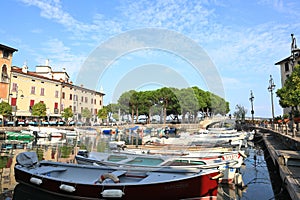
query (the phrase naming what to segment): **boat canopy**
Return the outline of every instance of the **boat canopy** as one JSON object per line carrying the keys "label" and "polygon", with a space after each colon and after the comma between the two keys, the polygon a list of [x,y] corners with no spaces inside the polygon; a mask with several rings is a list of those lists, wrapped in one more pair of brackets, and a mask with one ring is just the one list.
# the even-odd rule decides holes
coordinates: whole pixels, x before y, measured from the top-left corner
{"label": "boat canopy", "polygon": [[24,152],[20,154],[18,154],[18,156],[16,158],[17,163],[22,166],[26,167],[30,167],[36,165],[38,162],[38,158],[36,153],[34,152]]}

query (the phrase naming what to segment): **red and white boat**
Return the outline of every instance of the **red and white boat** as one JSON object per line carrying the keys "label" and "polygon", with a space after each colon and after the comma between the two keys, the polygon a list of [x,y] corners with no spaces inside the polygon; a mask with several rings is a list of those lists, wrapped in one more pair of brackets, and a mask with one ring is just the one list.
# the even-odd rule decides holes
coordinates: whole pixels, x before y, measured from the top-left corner
{"label": "red and white boat", "polygon": [[118,168],[103,166],[84,165],[43,161],[38,162],[35,152],[20,153],[17,157],[17,163],[15,167],[15,177],[17,182],[33,187],[39,190],[70,199],[86,199],[90,200],[103,199],[121,199],[125,200],[140,199],[146,200],[161,199],[188,199],[192,198],[203,199],[216,199],[217,194],[219,171],[212,169],[175,169],[171,167],[167,167],[154,170],[150,170],[146,168],[135,169],[131,168]]}

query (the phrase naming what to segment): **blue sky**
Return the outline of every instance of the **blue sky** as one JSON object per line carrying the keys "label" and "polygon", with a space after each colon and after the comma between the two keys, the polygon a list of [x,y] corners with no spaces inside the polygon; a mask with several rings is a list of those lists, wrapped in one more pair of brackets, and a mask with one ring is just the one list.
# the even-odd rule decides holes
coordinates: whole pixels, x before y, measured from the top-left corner
{"label": "blue sky", "polygon": [[[57,71],[65,68],[73,81],[79,84],[89,79],[93,81],[92,89],[99,90],[102,85],[105,93],[104,104],[115,102],[121,91],[129,88],[139,90],[165,86],[197,86],[205,90],[209,90],[213,87],[219,87],[224,90],[222,94],[226,100],[230,102],[231,114],[235,109],[235,105],[239,104],[248,109],[247,115],[250,116],[251,105],[249,99],[251,90],[253,91],[255,116],[271,117],[271,105],[270,94],[267,89],[269,85],[269,75],[273,76],[276,86],[275,90],[281,87],[279,67],[273,64],[290,55],[291,32],[296,38],[300,38],[300,27],[299,16],[300,0],[259,0],[255,1],[233,0],[183,0],[179,1],[167,0],[141,0],[137,1],[129,0],[76,0],[72,1],[56,0],[10,0],[1,2],[3,20],[0,24],[0,30],[1,38],[0,43],[18,49],[14,55],[13,64],[21,67],[25,61],[31,71],[35,70],[35,65],[43,65],[46,59],[50,60],[51,67]],[[184,36],[187,42],[174,43],[172,47],[165,43],[157,48],[137,48],[142,41],[133,41],[131,36],[128,40],[124,39],[116,45],[112,45],[126,33],[147,28],[170,31],[175,33],[171,38],[164,34],[166,41],[170,43],[177,41],[174,36]],[[113,60],[100,67],[104,70],[93,79],[89,75],[81,76],[84,70],[94,71],[86,67],[87,60],[91,60],[93,54],[99,56],[95,52],[103,47],[105,43],[110,45],[106,50],[115,49],[122,49]],[[213,64],[209,69],[214,72],[216,79],[215,85],[210,84],[207,76],[185,56],[188,50],[187,46],[197,44],[205,55],[207,61]],[[282,110],[278,104],[278,100],[274,94],[275,115],[281,115]],[[138,77],[148,81],[134,82]],[[152,74],[146,69],[155,69]],[[173,79],[173,83],[162,80]],[[122,47],[132,46],[128,49]]]}

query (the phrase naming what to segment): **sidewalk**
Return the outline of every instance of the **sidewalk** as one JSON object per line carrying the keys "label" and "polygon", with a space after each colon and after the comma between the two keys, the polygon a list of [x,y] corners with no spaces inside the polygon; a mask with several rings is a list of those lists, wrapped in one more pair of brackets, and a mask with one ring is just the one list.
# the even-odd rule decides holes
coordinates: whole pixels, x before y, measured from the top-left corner
{"label": "sidewalk", "polygon": [[267,127],[259,127],[261,126],[253,128],[258,129],[264,132],[268,132],[276,134],[274,135],[278,141],[282,141],[284,145],[288,147],[292,150],[295,150],[300,151],[300,132],[295,132],[294,136],[293,133],[293,132],[289,130],[287,132],[286,130],[275,126],[276,127],[272,129],[271,126]]}

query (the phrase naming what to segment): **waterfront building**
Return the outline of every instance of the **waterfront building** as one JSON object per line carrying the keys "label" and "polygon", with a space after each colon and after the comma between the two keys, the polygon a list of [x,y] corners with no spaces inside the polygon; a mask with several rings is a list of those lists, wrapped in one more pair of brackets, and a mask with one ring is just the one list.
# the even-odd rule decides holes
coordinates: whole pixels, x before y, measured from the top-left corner
{"label": "waterfront building", "polygon": [[[281,84],[283,87],[286,80],[291,74],[293,71],[295,65],[300,65],[300,50],[297,46],[296,41],[296,39],[293,34],[291,34],[292,38],[291,49],[291,55],[275,63],[275,65],[279,65],[280,67],[281,80]],[[284,108],[283,111],[284,114],[288,114],[290,112],[290,108]]]}
{"label": "waterfront building", "polygon": [[[86,88],[82,85],[80,86],[74,85],[65,69],[61,71],[54,71],[50,65],[48,60],[46,60],[45,65],[37,65],[35,71],[29,71],[26,63],[21,67],[11,66],[12,53],[17,50],[12,48],[6,47],[9,53],[6,57],[11,58],[1,62],[2,71],[6,72],[3,81],[0,92],[3,97],[2,98],[12,106],[12,114],[17,120],[33,119],[32,112],[32,106],[37,103],[41,102],[46,105],[46,121],[60,120],[62,114],[65,108],[71,108],[74,114],[74,120],[78,121],[86,121],[86,119],[82,119],[82,112],[86,109],[90,111],[92,115],[92,121],[97,121],[97,111],[103,108],[103,99],[104,93],[101,91],[97,91]],[[7,66],[5,67],[3,71],[3,66]]]}
{"label": "waterfront building", "polygon": [[10,75],[10,71],[12,63],[13,53],[19,50],[0,44],[0,92],[0,102],[3,101],[8,102],[8,100],[9,92],[8,94],[9,89]]}

